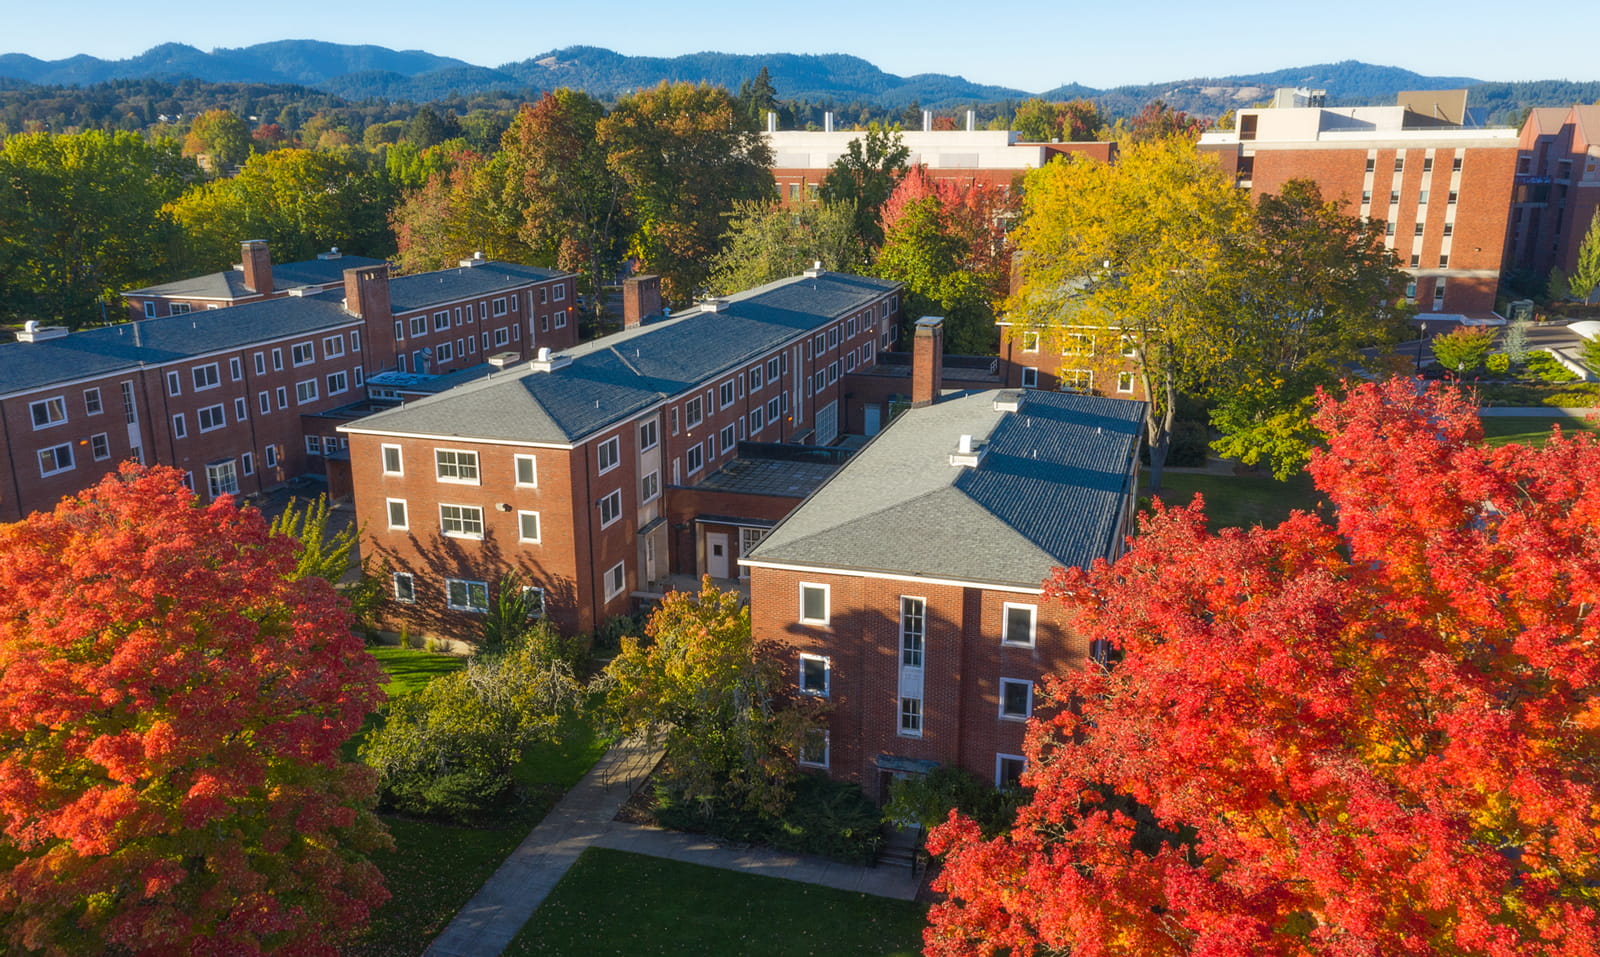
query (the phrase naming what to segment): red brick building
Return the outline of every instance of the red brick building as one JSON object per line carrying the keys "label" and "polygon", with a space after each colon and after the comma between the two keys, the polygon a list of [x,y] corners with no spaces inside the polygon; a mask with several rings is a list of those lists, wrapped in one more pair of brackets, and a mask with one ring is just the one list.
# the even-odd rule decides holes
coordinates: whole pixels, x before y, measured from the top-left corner
{"label": "red brick building", "polygon": [[1493,319],[1518,152],[1517,130],[1467,126],[1464,91],[1448,91],[1436,94],[1401,94],[1401,105],[1389,107],[1324,108],[1313,106],[1240,110],[1233,130],[1205,132],[1200,148],[1215,153],[1241,186],[1256,195],[1277,193],[1289,179],[1310,179],[1318,184],[1324,197],[1341,201],[1347,212],[1385,222],[1387,242],[1411,277],[1406,293],[1419,311],[1476,320]]}
{"label": "red brick building", "polygon": [[72,333],[59,327],[29,329],[0,350],[0,520],[14,520],[89,486],[127,458],[184,469],[203,502],[222,494],[259,493],[300,474],[324,472],[324,459],[342,454],[344,440],[322,415],[367,401],[366,377],[422,359],[429,369],[444,370],[482,362],[492,352],[529,353],[538,346],[564,347],[575,341],[576,324],[564,303],[574,302],[570,274],[475,259],[459,268],[391,280],[385,263],[346,270],[339,288],[326,292],[272,297],[225,308],[143,319]]}
{"label": "red brick building", "polygon": [[[781,645],[798,692],[828,699],[827,731],[804,747],[801,763],[862,784],[868,793],[884,799],[889,779],[951,762],[999,785],[1021,773],[1024,724],[1040,700],[1042,676],[1085,664],[1092,649],[1066,628],[1059,608],[1042,600],[1042,582],[1057,566],[1078,566],[1119,554],[1133,515],[1143,403],[1046,391],[992,391],[946,398],[906,411],[768,535],[742,563],[750,570],[752,627],[758,640]],[[931,385],[915,390],[919,396],[937,392]]]}
{"label": "red brick building", "polygon": [[[419,631],[471,635],[498,579],[517,568],[543,593],[547,613],[565,630],[583,632],[631,609],[635,593],[650,593],[671,571],[735,559],[734,529],[763,527],[777,517],[747,501],[719,505],[705,488],[701,507],[762,513],[728,516],[751,524],[699,522],[680,507],[675,515],[664,489],[689,489],[737,458],[741,442],[830,445],[839,434],[843,376],[848,365],[871,365],[899,315],[899,284],[816,269],[559,352],[555,351],[468,384],[339,427],[349,440],[357,519],[365,529],[363,555],[390,565],[395,619]],[[723,556],[680,553],[721,543]],[[692,537],[683,537],[684,524],[701,527]]]}
{"label": "red brick building", "polygon": [[1576,268],[1578,250],[1600,204],[1600,105],[1532,109],[1520,135],[1514,190],[1505,249],[1506,269],[1523,272],[1531,280],[1543,280],[1557,267],[1570,275]]}
{"label": "red brick building", "polygon": [[180,315],[292,295],[302,296],[335,290],[343,286],[345,270],[384,265],[384,260],[345,255],[335,248],[308,261],[273,265],[266,240],[248,240],[241,244],[241,262],[229,271],[208,274],[122,293],[132,320]]}

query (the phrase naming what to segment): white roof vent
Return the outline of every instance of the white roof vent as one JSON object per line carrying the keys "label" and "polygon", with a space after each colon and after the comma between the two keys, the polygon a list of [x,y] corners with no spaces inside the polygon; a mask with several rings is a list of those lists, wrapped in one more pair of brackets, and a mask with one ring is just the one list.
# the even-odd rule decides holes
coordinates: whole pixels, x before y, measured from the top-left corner
{"label": "white roof vent", "polygon": [[326,261],[339,259],[343,257],[337,246],[332,246],[329,251],[317,254],[317,259],[321,261]]}
{"label": "white roof vent", "polygon": [[988,450],[986,444],[981,447],[975,444],[973,435],[963,434],[959,437],[957,450],[949,456],[949,463],[955,467],[977,467]]}
{"label": "white roof vent", "polygon": [[488,262],[484,256],[483,251],[475,251],[471,258],[460,260],[458,264],[461,267],[474,267],[484,265]]}
{"label": "white roof vent", "polygon": [[530,362],[530,367],[533,372],[553,372],[571,364],[572,356],[552,354],[549,347],[540,347],[536,357]]}
{"label": "white roof vent", "polygon": [[[515,352],[501,352],[489,356],[486,360],[488,364],[497,369],[502,369],[515,363],[521,356]],[[541,358],[548,362],[548,349],[540,350],[545,353]]]}
{"label": "white roof vent", "polygon": [[308,291],[314,294],[321,289],[317,286],[308,287],[300,286],[298,287],[291,287],[285,290],[286,295],[292,297],[303,297],[307,295]]}
{"label": "white roof vent", "polygon": [[700,303],[703,312],[719,313],[725,311],[728,305],[727,299],[718,298],[707,298]]}
{"label": "white roof vent", "polygon": [[37,320],[27,320],[24,325],[24,330],[15,334],[18,341],[30,343],[39,342],[68,336],[68,328],[64,326],[41,326]]}
{"label": "white roof vent", "polygon": [[1013,413],[1019,411],[1021,402],[1021,393],[1013,391],[1002,391],[994,393],[993,410],[1000,412],[1008,412]]}
{"label": "white roof vent", "polygon": [[822,262],[818,260],[813,263],[812,267],[804,270],[804,276],[808,278],[818,278],[824,273]]}

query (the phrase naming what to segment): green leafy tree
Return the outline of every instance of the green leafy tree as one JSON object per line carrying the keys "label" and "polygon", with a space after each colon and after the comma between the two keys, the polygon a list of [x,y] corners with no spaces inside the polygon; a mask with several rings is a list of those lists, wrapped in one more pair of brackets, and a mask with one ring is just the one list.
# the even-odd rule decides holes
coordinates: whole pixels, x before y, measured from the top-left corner
{"label": "green leafy tree", "polygon": [[497,654],[527,639],[535,630],[548,627],[539,621],[544,613],[544,603],[542,594],[530,587],[520,572],[513,571],[501,576],[488,611],[483,617],[477,651],[481,655]]}
{"label": "green leafy tree", "polygon": [[1475,372],[1481,368],[1493,347],[1496,336],[1494,329],[1462,326],[1445,335],[1436,337],[1431,344],[1432,351],[1439,364],[1447,370],[1465,375]]}
{"label": "green leafy tree", "polygon": [[1177,138],[1196,141],[1205,127],[1204,121],[1196,117],[1191,117],[1185,111],[1176,110],[1162,100],[1156,99],[1145,105],[1131,120],[1129,126],[1129,139],[1134,142],[1145,142]]}
{"label": "green leafy tree", "polygon": [[778,111],[777,92],[766,66],[762,66],[756,77],[741,84],[737,98],[741,111],[748,120],[758,128],[764,129],[768,112]]}
{"label": "green leafy tree", "polygon": [[291,498],[284,510],[272,522],[270,528],[273,533],[287,536],[300,544],[294,578],[315,576],[337,586],[352,571],[360,533],[353,521],[342,528],[334,528],[327,495],[323,494],[303,505],[296,499]]}
{"label": "green leafy tree", "polygon": [[[193,161],[182,157],[177,143],[168,139],[148,142],[134,133],[91,132],[67,135],[28,133],[9,136],[0,147],[0,314],[13,321],[32,319],[61,322],[75,328],[101,319],[107,303],[121,316],[118,292],[167,278],[169,273],[183,265],[179,228],[164,207],[201,176]],[[237,254],[238,233],[232,237],[232,253]]]}
{"label": "green leafy tree", "polygon": [[1589,298],[1596,285],[1600,283],[1600,215],[1596,215],[1592,219],[1579,249],[1575,269],[1570,279],[1570,290],[1572,294],[1585,300]]}
{"label": "green leafy tree", "polygon": [[1573,292],[1567,273],[1558,266],[1552,268],[1547,278],[1546,289],[1547,297],[1552,301],[1560,301],[1569,298]]}
{"label": "green leafy tree", "polygon": [[222,171],[245,162],[251,153],[252,139],[248,124],[232,111],[223,109],[207,110],[195,118],[185,139],[183,149],[184,155],[205,157],[211,171]]}
{"label": "green leafy tree", "polygon": [[869,249],[878,249],[884,238],[880,217],[882,207],[907,171],[910,152],[898,132],[872,127],[861,137],[850,140],[845,152],[835,162],[822,182],[819,192],[823,201],[854,203],[858,235]]}
{"label": "green leafy tree", "polygon": [[906,316],[938,315],[945,318],[945,349],[956,354],[992,354],[995,346],[994,316],[988,287],[982,276],[963,267],[970,249],[952,215],[937,197],[931,196],[908,203],[889,229],[873,269],[880,277],[905,283]]}
{"label": "green leafy tree", "polygon": [[798,743],[814,726],[814,715],[805,710],[810,700],[785,707],[778,694],[783,683],[776,659],[760,654],[751,635],[749,613],[737,591],[719,591],[707,576],[699,593],[670,592],[647,623],[648,646],[631,637],[622,638],[622,650],[603,674],[608,713],[623,733],[642,733],[666,743],[670,786],[688,799],[724,799],[769,815],[779,815],[789,802]]}
{"label": "green leafy tree", "polygon": [[504,154],[488,159],[463,151],[454,157],[447,170],[432,174],[420,188],[406,193],[391,214],[390,222],[398,248],[397,261],[402,273],[447,268],[479,251],[491,259],[549,265],[550,259],[528,245],[521,237],[525,214],[507,199],[507,165]]}
{"label": "green leafy tree", "polygon": [[1025,139],[1037,142],[1064,141],[1086,141],[1094,139],[1105,124],[1101,114],[1091,101],[1081,99],[1065,102],[1053,102],[1031,97],[1019,105],[1012,122],[1012,128]]}
{"label": "green leafy tree", "polygon": [[1512,365],[1520,367],[1528,360],[1528,334],[1532,324],[1530,320],[1519,317],[1508,324],[1502,342],[1502,349]]}
{"label": "green leafy tree", "polygon": [[653,89],[621,96],[610,114],[596,124],[599,140],[608,152],[608,165],[628,186],[626,206],[634,226],[629,250],[662,277],[665,297],[685,302],[703,287],[735,201],[768,199],[774,195],[770,149],[746,118],[739,115],[733,98],[723,89],[703,84],[665,83]]}
{"label": "green leafy tree", "polygon": [[1179,139],[1129,143],[1114,166],[1076,157],[1049,164],[1027,176],[1024,221],[1016,232],[1022,271],[1018,292],[1007,300],[1007,312],[1014,318],[1058,334],[1069,328],[1096,341],[1096,351],[1117,355],[1125,348],[1150,402],[1145,431],[1152,464],[1151,487],[1159,490],[1180,394],[1200,394],[1233,360],[1232,326],[1239,316],[1236,293],[1229,280],[1240,249],[1251,243],[1252,211],[1248,200],[1211,158],[1201,155],[1190,141]]}
{"label": "green leafy tree", "polygon": [[827,268],[848,272],[859,272],[865,265],[866,254],[857,234],[854,207],[848,204],[823,202],[786,207],[774,202],[742,202],[735,205],[720,253],[716,256],[708,283],[713,293],[730,294],[803,272],[818,260]]}

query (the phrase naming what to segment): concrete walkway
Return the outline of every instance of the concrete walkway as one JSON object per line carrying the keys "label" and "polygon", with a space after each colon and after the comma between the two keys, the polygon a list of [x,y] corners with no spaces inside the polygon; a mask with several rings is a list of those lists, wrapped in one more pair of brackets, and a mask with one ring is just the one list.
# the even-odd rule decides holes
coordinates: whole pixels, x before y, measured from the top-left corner
{"label": "concrete walkway", "polygon": [[662,752],[635,737],[612,747],[536,826],[426,950],[425,957],[498,957],[585,848],[591,846],[611,825],[619,809],[659,763]]}

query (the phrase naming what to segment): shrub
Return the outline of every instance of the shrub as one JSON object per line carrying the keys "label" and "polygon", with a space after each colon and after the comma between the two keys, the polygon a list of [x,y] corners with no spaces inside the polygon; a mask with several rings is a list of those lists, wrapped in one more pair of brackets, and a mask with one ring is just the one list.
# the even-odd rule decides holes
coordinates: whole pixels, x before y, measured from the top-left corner
{"label": "shrub", "polygon": [[613,657],[621,651],[622,637],[632,637],[641,639],[641,644],[649,644],[644,639],[645,632],[643,616],[619,615],[609,619],[598,629],[594,632],[589,646],[596,657],[605,658]]}
{"label": "shrub", "polygon": [[1564,366],[1550,353],[1541,351],[1529,354],[1526,363],[1526,368],[1529,373],[1547,382],[1557,383],[1574,381],[1579,377]]}
{"label": "shrub", "polygon": [[1490,328],[1461,326],[1446,335],[1435,338],[1432,343],[1432,350],[1440,365],[1447,370],[1469,375],[1481,368],[1493,345],[1496,333]]}
{"label": "shrub", "polygon": [[1499,375],[1503,375],[1509,372],[1511,364],[1509,356],[1503,353],[1497,353],[1489,356],[1484,364],[1488,372]]}
{"label": "shrub", "polygon": [[783,814],[773,819],[727,800],[690,800],[665,785],[656,785],[656,823],[673,829],[706,834],[730,841],[766,845],[782,850],[825,857],[851,864],[866,865],[874,863],[881,845],[881,813],[856,784],[833,781],[822,775],[805,774],[796,779],[794,799]]}
{"label": "shrub", "polygon": [[925,828],[931,828],[946,821],[951,810],[957,810],[976,821],[986,836],[994,836],[1010,826],[1023,794],[1018,789],[999,790],[970,772],[954,765],[942,765],[927,774],[895,779],[891,785],[889,801],[884,809],[885,816],[892,820],[913,822]]}
{"label": "shrub", "polygon": [[1600,404],[1600,399],[1593,390],[1588,391],[1572,391],[1556,393],[1546,397],[1543,401],[1545,405],[1564,408],[1584,408]]}

